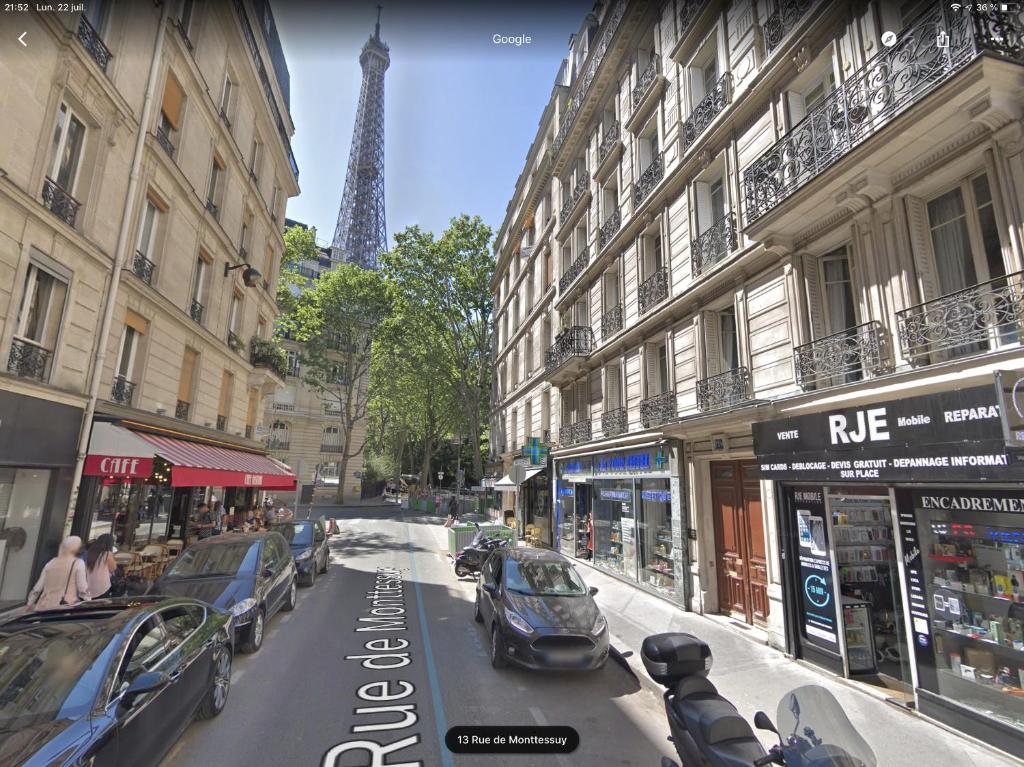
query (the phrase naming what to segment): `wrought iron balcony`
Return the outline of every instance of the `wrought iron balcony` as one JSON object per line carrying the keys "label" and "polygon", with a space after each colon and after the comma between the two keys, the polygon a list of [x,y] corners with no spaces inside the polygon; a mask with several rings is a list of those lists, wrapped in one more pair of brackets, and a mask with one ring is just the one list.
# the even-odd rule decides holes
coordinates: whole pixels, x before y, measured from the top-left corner
{"label": "wrought iron balcony", "polygon": [[874,376],[891,370],[888,338],[885,329],[876,320],[819,339],[794,348],[795,371],[797,383],[805,390],[829,387],[860,380],[867,374]]}
{"label": "wrought iron balcony", "polygon": [[766,19],[763,28],[766,52],[770,53],[778,46],[788,33],[811,7],[816,4],[816,0],[782,0],[775,11]]}
{"label": "wrought iron balcony", "polygon": [[607,411],[602,414],[601,426],[603,436],[607,438],[625,433],[628,429],[628,413],[626,408],[622,407],[613,410]]}
{"label": "wrought iron balcony", "polygon": [[707,4],[707,0],[683,0],[679,7],[678,22],[678,38],[683,38],[690,30],[704,6]]}
{"label": "wrought iron balcony", "polygon": [[342,453],[342,445],[333,442],[331,443],[322,443],[320,452],[325,453]]}
{"label": "wrought iron balcony", "polygon": [[182,22],[181,19],[175,20],[175,26],[183,42],[191,54],[194,50],[194,47]]}
{"label": "wrought iron balcony", "polygon": [[640,284],[638,294],[638,308],[640,316],[647,313],[652,307],[668,297],[669,293],[668,276],[668,269],[662,266]]}
{"label": "wrought iron balcony", "polygon": [[163,148],[170,158],[174,158],[176,149],[168,134],[164,131],[162,127],[158,126],[154,134],[157,141]]}
{"label": "wrought iron balcony", "polygon": [[620,137],[620,125],[618,121],[611,121],[603,126],[603,135],[601,143],[598,150],[598,158],[597,162],[598,166],[602,165],[607,158],[613,147]]}
{"label": "wrought iron balcony", "polygon": [[134,255],[132,263],[132,270],[135,275],[148,284],[152,284],[153,273],[156,265],[141,252],[137,250]]}
{"label": "wrought iron balcony", "polygon": [[189,401],[177,400],[175,412],[175,418],[182,420],[188,420],[191,404]]}
{"label": "wrought iron balcony", "polygon": [[634,189],[634,207],[638,207],[643,202],[658,183],[662,180],[663,174],[662,154],[659,151],[655,156],[645,170],[641,174]]}
{"label": "wrought iron balcony", "polygon": [[590,180],[590,174],[585,172],[581,173],[570,195],[564,202],[560,211],[560,215],[559,219],[560,223],[564,223],[568,218],[580,200],[586,194]]}
{"label": "wrought iron balcony", "polygon": [[600,321],[602,341],[606,340],[618,332],[621,331],[624,325],[624,313],[623,306],[620,302],[611,308],[603,314]]}
{"label": "wrought iron balcony", "polygon": [[78,39],[86,50],[102,70],[106,73],[108,65],[112,55],[97,32],[83,14],[80,18],[77,34]]}
{"label": "wrought iron balcony", "polygon": [[268,450],[286,451],[290,449],[290,440],[288,437],[270,436],[267,441],[266,445]]}
{"label": "wrought iron balcony", "polygon": [[47,377],[51,351],[24,339],[13,338],[7,367],[7,371],[19,377],[36,379],[42,381]]}
{"label": "wrought iron balcony", "polygon": [[752,381],[748,368],[744,367],[739,367],[727,372],[704,379],[698,380],[696,384],[696,393],[698,409],[702,411],[709,411],[732,407],[753,399],[752,386]]}
{"label": "wrought iron balcony", "polygon": [[204,310],[204,305],[196,299],[192,299],[189,312],[191,319],[198,323],[202,322]]}
{"label": "wrought iron balcony", "polygon": [[119,375],[114,377],[111,392],[111,400],[116,403],[121,405],[131,407],[136,384],[125,377]]}
{"label": "wrought iron balcony", "polygon": [[1024,272],[1007,275],[923,303],[897,313],[897,323],[902,355],[915,364],[927,364],[932,356],[940,353],[947,357],[963,356],[988,350],[995,347],[1020,341],[1024,315],[1024,293],[1021,282]]}
{"label": "wrought iron balcony", "polygon": [[693,241],[691,250],[692,270],[694,278],[712,266],[722,260],[737,248],[737,231],[734,214],[730,212],[716,221]]}
{"label": "wrought iron balcony", "polygon": [[[820,102],[796,126],[743,171],[747,223],[754,222],[895,119],[984,52],[1024,63],[1024,9],[1015,13],[951,12],[946,5],[935,4],[901,33],[895,45],[882,50]],[[950,46],[940,48],[935,45],[936,28],[948,31]],[[798,5],[803,8],[807,3],[784,2],[783,9]]]}
{"label": "wrought iron balcony", "polygon": [[640,75],[637,84],[633,89],[631,95],[631,101],[632,109],[635,110],[640,106],[652,87],[658,75],[658,60],[657,56],[653,56],[650,62]]}
{"label": "wrought iron balcony", "polygon": [[589,248],[584,248],[568,268],[562,275],[559,281],[559,294],[565,293],[585,269],[589,261]]}
{"label": "wrought iron balcony", "polygon": [[599,248],[602,249],[611,241],[620,228],[621,224],[621,214],[617,207],[606,219],[599,229]]}
{"label": "wrought iron balcony", "polygon": [[219,207],[212,200],[208,199],[205,206],[207,210],[212,214],[214,218],[219,218]]}
{"label": "wrought iron balcony", "polygon": [[727,72],[721,76],[713,89],[697,104],[684,124],[684,140],[687,147],[693,144],[698,138],[731,101],[731,73]]}
{"label": "wrought iron balcony", "polygon": [[223,415],[218,415],[216,421],[216,429],[220,431],[225,431],[227,418]]}
{"label": "wrought iron balcony", "polygon": [[640,401],[640,418],[643,428],[651,428],[675,419],[677,415],[676,408],[676,397],[674,391],[667,391]]}
{"label": "wrought iron balcony", "polygon": [[275,411],[289,412],[293,412],[297,409],[294,403],[290,403],[274,402],[272,406]]}
{"label": "wrought iron balcony", "polygon": [[583,420],[561,427],[559,431],[559,445],[566,446],[586,442],[592,440],[592,426],[590,420]]}
{"label": "wrought iron balcony", "polygon": [[545,353],[545,370],[550,373],[573,357],[587,358],[594,350],[594,339],[592,329],[586,326],[571,326],[560,332],[556,337],[553,345]]}
{"label": "wrought iron balcony", "polygon": [[54,181],[47,177],[44,182],[42,193],[42,200],[45,207],[70,226],[74,227],[80,203]]}
{"label": "wrought iron balcony", "polygon": [[272,341],[253,336],[250,345],[250,362],[254,367],[269,369],[281,378],[285,378],[287,373],[287,354],[277,344]]}

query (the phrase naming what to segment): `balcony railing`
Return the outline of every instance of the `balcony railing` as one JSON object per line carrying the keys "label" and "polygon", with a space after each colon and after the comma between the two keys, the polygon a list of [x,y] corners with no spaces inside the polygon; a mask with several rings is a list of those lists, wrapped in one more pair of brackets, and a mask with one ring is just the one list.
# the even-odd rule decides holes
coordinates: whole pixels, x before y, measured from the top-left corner
{"label": "balcony railing", "polygon": [[66,191],[50,178],[45,178],[42,193],[42,200],[45,207],[70,226],[74,227],[80,203]]}
{"label": "balcony railing", "polygon": [[321,453],[342,453],[342,445],[335,443],[321,443]]}
{"label": "balcony railing", "polygon": [[706,95],[695,107],[684,124],[684,140],[687,147],[693,144],[698,138],[731,101],[731,74],[727,72],[721,76],[711,92]]}
{"label": "balcony railing", "polygon": [[619,230],[621,225],[621,214],[617,207],[607,218],[601,226],[599,232],[599,248],[603,249]]}
{"label": "balcony railing", "polygon": [[140,251],[136,251],[133,258],[132,265],[132,270],[135,275],[151,286],[155,264],[149,259]]}
{"label": "balcony railing", "polygon": [[226,431],[226,416],[222,415],[218,415],[216,419],[216,429],[220,431]]}
{"label": "balcony railing", "polygon": [[13,338],[7,368],[8,372],[20,377],[36,379],[41,381],[45,379],[47,375],[51,351],[26,340]]}
{"label": "balcony railing", "polygon": [[594,339],[592,329],[586,326],[571,326],[558,334],[552,347],[545,352],[545,370],[550,372],[556,369],[572,357],[589,357],[594,348]]}
{"label": "balcony railing", "polygon": [[775,11],[766,20],[763,28],[766,52],[771,53],[780,43],[801,18],[817,2],[813,0],[782,0]]}
{"label": "balcony railing", "polygon": [[77,34],[78,39],[86,50],[105,73],[112,55],[97,32],[83,14],[80,18]]}
{"label": "balcony railing", "polygon": [[583,420],[561,427],[559,431],[559,445],[566,446],[586,442],[592,440],[592,426],[590,420]]}
{"label": "balcony railing", "polygon": [[662,266],[640,284],[638,294],[638,310],[641,315],[646,313],[654,306],[669,296],[668,276],[668,269]]}
{"label": "balcony railing", "polygon": [[296,411],[296,407],[294,403],[290,403],[274,402],[272,406],[275,411],[292,412]]}
{"label": "balcony railing", "polygon": [[715,264],[722,260],[737,248],[737,231],[734,214],[730,212],[716,221],[693,241],[691,255],[693,276],[696,277]]}
{"label": "balcony railing", "polygon": [[164,131],[162,127],[158,127],[154,134],[157,141],[162,147],[171,159],[173,159],[175,155],[175,147],[168,134]]}
{"label": "balcony railing", "polygon": [[560,294],[565,293],[585,269],[589,261],[589,248],[584,248],[568,268],[562,275],[559,281],[559,290]]}
{"label": "balcony railing", "polygon": [[628,429],[628,412],[626,408],[619,408],[602,413],[601,423],[602,435],[607,438],[625,433]]}
{"label": "balcony railing", "polygon": [[204,310],[204,305],[196,299],[192,299],[189,312],[191,319],[198,323],[202,322]]}
{"label": "balcony railing", "polygon": [[707,3],[707,0],[684,0],[680,5],[678,17],[678,37],[683,38],[690,30],[700,12]]}
{"label": "balcony railing", "polygon": [[290,449],[290,438],[279,436],[271,436],[267,439],[266,446],[268,450],[273,450],[286,451]]}
{"label": "balcony railing", "polygon": [[136,384],[125,377],[119,375],[114,377],[111,393],[111,400],[117,404],[131,407]]}
{"label": "balcony railing", "polygon": [[[947,12],[947,6],[935,4],[903,31],[893,46],[885,48],[820,102],[786,135],[744,170],[743,175],[748,223],[755,221],[904,112],[985,51],[1024,63],[1024,45],[1021,41],[1024,28],[1024,9],[1015,13]],[[948,31],[949,47],[936,47],[936,29]],[[807,3],[786,2],[782,7],[806,7]]]}
{"label": "balcony railing", "polygon": [[603,126],[603,135],[601,143],[598,150],[598,166],[602,165],[614,146],[620,137],[620,125],[618,121],[611,121]]}
{"label": "balcony railing", "polygon": [[175,412],[175,418],[182,420],[188,420],[191,404],[189,401],[177,400]]}
{"label": "balcony railing", "polygon": [[636,110],[650,91],[658,74],[658,59],[655,55],[640,75],[637,84],[633,89],[631,95],[631,101],[632,109]]}
{"label": "balcony railing", "polygon": [[876,320],[819,339],[794,348],[795,371],[797,383],[805,390],[834,386],[861,380],[865,374],[880,375],[892,369],[888,338],[885,329]]}
{"label": "balcony railing", "polygon": [[914,364],[928,363],[933,355],[941,354],[947,357],[956,357],[976,353],[1000,346],[1019,342],[1024,321],[1024,293],[1021,282],[1024,271],[987,281],[915,306],[897,313],[897,323],[902,355]]}
{"label": "balcony railing", "polygon": [[634,207],[638,207],[647,197],[654,188],[661,180],[663,176],[663,171],[662,156],[660,152],[655,155],[652,161],[642,173],[634,189]]}
{"label": "balcony railing", "polygon": [[194,47],[192,42],[184,25],[180,19],[175,21],[175,26],[183,42],[190,53],[194,51]]}
{"label": "balcony railing", "polygon": [[674,391],[667,391],[640,401],[640,418],[643,428],[652,428],[675,419],[677,415],[676,406],[676,397]]}
{"label": "balcony railing", "polygon": [[602,315],[600,322],[602,341],[606,340],[618,332],[621,331],[624,325],[624,314],[623,305],[620,303],[614,306]]}
{"label": "balcony railing", "polygon": [[752,382],[748,367],[739,367],[727,372],[704,379],[698,380],[696,384],[696,393],[698,409],[702,411],[709,411],[736,406],[752,399]]}
{"label": "balcony railing", "polygon": [[219,218],[219,207],[212,200],[208,199],[205,205],[206,209],[212,214],[214,218]]}
{"label": "balcony railing", "polygon": [[560,211],[559,223],[564,223],[587,190],[589,185],[590,179],[589,173],[581,173],[570,195],[564,202]]}
{"label": "balcony railing", "polygon": [[270,369],[281,378],[285,378],[287,373],[287,355],[275,342],[257,337],[252,337],[250,345],[250,362],[254,367]]}

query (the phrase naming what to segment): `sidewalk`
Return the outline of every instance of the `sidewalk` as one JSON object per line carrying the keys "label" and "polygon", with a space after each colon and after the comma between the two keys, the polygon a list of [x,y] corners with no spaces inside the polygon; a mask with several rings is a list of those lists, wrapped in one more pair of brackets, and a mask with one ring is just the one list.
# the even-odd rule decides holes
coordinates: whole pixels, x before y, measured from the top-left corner
{"label": "sidewalk", "polygon": [[[576,563],[587,584],[600,590],[595,598],[608,620],[612,645],[621,652],[633,651],[627,661],[641,683],[660,696],[665,690],[648,678],[638,654],[643,639],[650,634],[678,631],[694,634],[710,644],[715,662],[709,676],[722,695],[729,699],[750,722],[758,709],[766,711],[774,721],[778,702],[788,690],[811,683],[824,687],[838,699],[856,728],[872,747],[879,766],[918,764],[999,767],[1018,767],[1022,764],[1002,752],[964,738],[914,712],[901,709],[853,683],[786,657],[782,653],[712,618],[685,612],[661,599],[603,573],[583,562]],[[767,746],[773,745],[768,733],[759,733]]]}

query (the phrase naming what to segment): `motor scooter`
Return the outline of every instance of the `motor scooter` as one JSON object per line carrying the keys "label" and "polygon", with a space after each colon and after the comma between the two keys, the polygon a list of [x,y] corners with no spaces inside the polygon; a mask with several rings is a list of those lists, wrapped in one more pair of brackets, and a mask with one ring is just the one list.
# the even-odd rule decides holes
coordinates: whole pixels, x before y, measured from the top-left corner
{"label": "motor scooter", "polygon": [[[775,725],[765,711],[755,713],[754,722],[756,728],[774,733],[780,742],[766,750],[750,726],[730,701],[720,695],[708,676],[713,660],[709,646],[697,637],[683,633],[667,633],[646,637],[641,648],[642,661],[650,677],[665,687],[664,700],[673,743],[684,767],[766,767],[773,764],[789,767],[876,767],[875,755],[850,722],[838,701],[823,687],[815,685],[802,686],[788,692],[779,703]],[[661,767],[679,767],[668,757],[662,759]]]}
{"label": "motor scooter", "polygon": [[457,554],[455,561],[455,573],[457,577],[465,577],[478,573],[491,553],[497,548],[508,543],[505,539],[489,537],[477,525],[478,531],[469,545]]}

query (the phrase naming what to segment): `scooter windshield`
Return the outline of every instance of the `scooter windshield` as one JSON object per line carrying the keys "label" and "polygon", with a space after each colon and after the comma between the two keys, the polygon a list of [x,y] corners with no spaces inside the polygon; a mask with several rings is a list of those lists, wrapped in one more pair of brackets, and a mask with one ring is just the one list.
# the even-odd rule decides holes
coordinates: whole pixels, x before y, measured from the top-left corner
{"label": "scooter windshield", "polygon": [[877,763],[871,748],[856,730],[833,695],[824,688],[816,685],[807,685],[793,690],[786,694],[779,703],[776,720],[777,727],[786,745],[785,751],[794,750],[800,758],[792,762],[809,767],[876,767]]}

